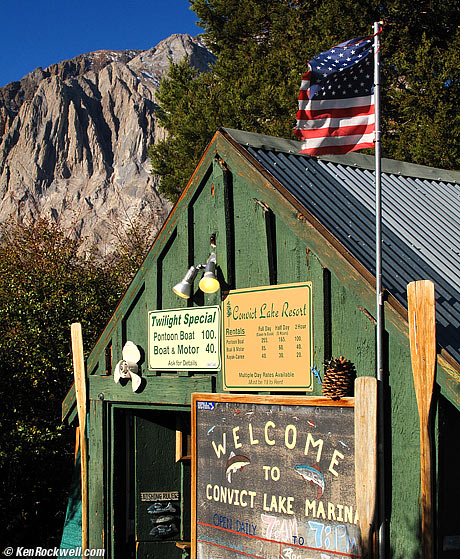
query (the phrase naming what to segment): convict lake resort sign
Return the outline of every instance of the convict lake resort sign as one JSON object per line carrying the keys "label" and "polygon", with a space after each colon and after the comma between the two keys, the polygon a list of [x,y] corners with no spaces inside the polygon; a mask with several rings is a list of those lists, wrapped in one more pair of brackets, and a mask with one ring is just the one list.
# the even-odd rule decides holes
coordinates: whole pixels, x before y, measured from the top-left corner
{"label": "convict lake resort sign", "polygon": [[220,306],[204,306],[178,309],[172,309],[152,311],[148,313],[148,368],[155,370],[220,370]]}
{"label": "convict lake resort sign", "polygon": [[222,304],[223,322],[223,368],[224,390],[264,391],[313,391],[312,371],[312,282],[299,283],[260,287],[231,291]]}

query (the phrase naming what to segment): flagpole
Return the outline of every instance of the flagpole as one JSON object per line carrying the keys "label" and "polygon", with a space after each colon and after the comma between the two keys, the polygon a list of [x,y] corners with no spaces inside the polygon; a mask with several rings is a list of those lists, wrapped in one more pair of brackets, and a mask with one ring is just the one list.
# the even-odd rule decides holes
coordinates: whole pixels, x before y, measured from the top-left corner
{"label": "flagpole", "polygon": [[380,118],[380,40],[381,22],[374,22],[374,90],[375,112],[375,200],[376,222],[376,303],[377,324],[376,359],[377,378],[379,386],[378,407],[378,487],[379,500],[378,529],[378,559],[385,559],[385,536],[386,532],[385,509],[384,434],[383,351],[383,313],[384,309],[382,283],[382,203],[381,180],[381,141]]}

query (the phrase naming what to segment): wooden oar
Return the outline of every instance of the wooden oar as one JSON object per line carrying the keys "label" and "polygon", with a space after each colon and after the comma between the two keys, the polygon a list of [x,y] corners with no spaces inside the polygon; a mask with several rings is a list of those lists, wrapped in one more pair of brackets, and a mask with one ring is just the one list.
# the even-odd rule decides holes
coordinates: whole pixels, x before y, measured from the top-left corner
{"label": "wooden oar", "polygon": [[420,422],[421,484],[422,532],[422,559],[432,559],[433,553],[432,484],[430,426],[430,411],[432,399],[436,367],[435,300],[434,284],[427,280],[411,282],[407,287],[408,303],[408,316],[412,369]]}
{"label": "wooden oar", "polygon": [[83,348],[82,330],[80,323],[72,323],[71,328],[72,352],[73,358],[74,378],[78,417],[79,421],[80,439],[81,482],[82,510],[82,550],[88,549],[88,506],[87,483],[87,456],[86,433],[86,416],[87,412],[86,405],[87,400],[86,391],[86,379]]}
{"label": "wooden oar", "polygon": [[377,469],[377,379],[372,377],[358,377],[355,382],[355,407],[354,411],[355,433],[355,483],[356,499],[361,535],[362,558],[372,557],[372,528],[374,520],[376,503]]}

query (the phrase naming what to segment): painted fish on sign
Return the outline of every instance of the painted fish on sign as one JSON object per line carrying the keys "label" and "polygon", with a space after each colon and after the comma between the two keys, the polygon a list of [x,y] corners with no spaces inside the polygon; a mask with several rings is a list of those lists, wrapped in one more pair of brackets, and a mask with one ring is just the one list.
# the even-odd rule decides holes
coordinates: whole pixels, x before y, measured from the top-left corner
{"label": "painted fish on sign", "polygon": [[288,405],[289,398],[267,397],[263,403],[251,396],[213,395],[214,409],[196,410],[196,493],[198,506],[196,510],[197,539],[196,543],[197,559],[216,557],[223,559],[235,559],[242,554],[269,559],[287,558],[291,549],[291,558],[311,559],[360,557],[358,520],[354,492],[354,449],[353,406],[325,405],[331,401],[326,399],[320,406]]}

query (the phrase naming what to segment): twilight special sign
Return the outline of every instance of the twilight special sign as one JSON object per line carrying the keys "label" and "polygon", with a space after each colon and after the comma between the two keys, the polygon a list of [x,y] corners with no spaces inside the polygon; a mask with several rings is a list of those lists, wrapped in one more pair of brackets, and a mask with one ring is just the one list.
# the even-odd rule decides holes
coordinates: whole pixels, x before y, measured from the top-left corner
{"label": "twilight special sign", "polygon": [[224,390],[262,391],[313,391],[312,369],[312,282],[299,283],[251,288],[231,291],[222,304],[223,328],[223,374]]}
{"label": "twilight special sign", "polygon": [[192,535],[193,557],[223,559],[250,557],[264,559],[329,559],[361,557],[359,524],[355,500],[354,445],[354,398],[346,398],[337,403],[325,398],[213,394],[192,394],[192,401],[192,500]]}
{"label": "twilight special sign", "polygon": [[152,311],[148,313],[148,368],[159,370],[220,370],[220,306],[203,306],[195,307]]}

